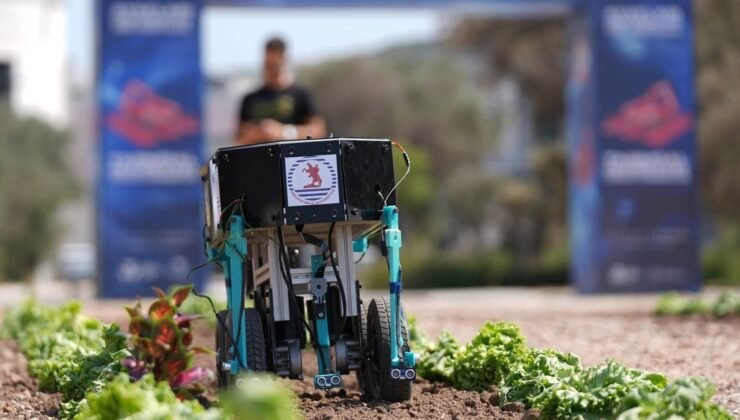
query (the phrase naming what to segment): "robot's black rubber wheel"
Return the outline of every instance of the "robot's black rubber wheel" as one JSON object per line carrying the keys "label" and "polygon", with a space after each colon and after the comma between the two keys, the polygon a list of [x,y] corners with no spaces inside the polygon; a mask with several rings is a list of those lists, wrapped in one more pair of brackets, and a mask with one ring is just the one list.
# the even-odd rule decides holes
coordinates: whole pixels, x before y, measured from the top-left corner
{"label": "robot's black rubber wheel", "polygon": [[[247,345],[247,369],[254,371],[263,371],[267,370],[267,361],[265,339],[262,322],[261,315],[255,308],[246,308],[244,314],[244,321]],[[236,340],[238,335],[233,333],[231,312],[224,310],[217,313],[220,323],[217,319],[216,346],[216,357],[218,386],[221,388],[227,388],[233,381],[233,376],[222,368],[224,362],[230,360],[229,349],[231,346],[231,339],[228,333],[223,329],[222,325],[226,326]]]}
{"label": "robot's black rubber wheel", "polygon": [[228,334],[224,329],[224,326],[231,331],[231,311],[223,310],[217,313],[216,332],[216,361],[217,381],[219,389],[228,387],[230,380],[230,374],[222,369],[223,363],[229,359],[228,352],[231,345],[231,341]]}
{"label": "robot's black rubber wheel", "polygon": [[369,362],[366,356],[369,354],[367,347],[367,311],[365,306],[363,303],[359,303],[359,324],[358,328],[360,336],[362,353],[363,358],[361,368],[355,372],[358,384],[359,387],[363,396],[367,399],[371,398],[368,391],[366,388],[366,381],[365,377],[367,374],[367,368],[366,366]]}
{"label": "robot's black rubber wheel", "polygon": [[[367,334],[366,365],[363,370],[363,390],[366,398],[379,399],[396,402],[410,400],[412,393],[412,381],[394,380],[390,378],[391,365],[390,346],[391,338],[390,331],[391,307],[388,298],[372,299],[369,306],[367,316]],[[401,333],[404,340],[404,347],[398,350],[402,353],[410,350],[408,349],[409,338],[405,320],[403,319]],[[401,317],[405,313],[401,309]]]}
{"label": "robot's black rubber wheel", "polygon": [[261,314],[254,308],[245,308],[245,322],[247,342],[247,369],[254,371],[263,371],[267,370],[267,361],[265,339]]}

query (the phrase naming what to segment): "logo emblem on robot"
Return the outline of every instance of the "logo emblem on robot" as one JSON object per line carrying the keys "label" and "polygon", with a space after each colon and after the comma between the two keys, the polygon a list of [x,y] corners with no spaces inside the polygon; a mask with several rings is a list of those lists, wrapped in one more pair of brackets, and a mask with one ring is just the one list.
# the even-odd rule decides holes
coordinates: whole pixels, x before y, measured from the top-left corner
{"label": "logo emblem on robot", "polygon": [[322,183],[322,179],[319,174],[320,170],[319,166],[317,165],[312,166],[310,162],[306,162],[306,168],[304,168],[302,172],[306,172],[311,179],[311,183],[304,186],[304,188],[320,188]]}
{"label": "logo emblem on robot", "polygon": [[286,159],[286,177],[289,206],[335,204],[339,202],[337,189],[338,179],[336,159],[336,155],[319,155]]}

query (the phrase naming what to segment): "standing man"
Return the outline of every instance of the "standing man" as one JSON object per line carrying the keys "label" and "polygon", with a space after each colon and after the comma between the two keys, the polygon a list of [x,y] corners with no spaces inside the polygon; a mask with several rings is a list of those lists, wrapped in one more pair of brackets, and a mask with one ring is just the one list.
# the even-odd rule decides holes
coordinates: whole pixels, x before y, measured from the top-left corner
{"label": "standing man", "polygon": [[272,38],[266,43],[263,70],[263,86],[244,97],[241,104],[239,118],[239,127],[236,140],[237,144],[246,145],[281,140],[303,139],[308,137],[317,138],[325,137],[326,133],[325,121],[317,112],[309,92],[304,88],[295,84],[292,78],[287,71],[286,44],[281,38]]}

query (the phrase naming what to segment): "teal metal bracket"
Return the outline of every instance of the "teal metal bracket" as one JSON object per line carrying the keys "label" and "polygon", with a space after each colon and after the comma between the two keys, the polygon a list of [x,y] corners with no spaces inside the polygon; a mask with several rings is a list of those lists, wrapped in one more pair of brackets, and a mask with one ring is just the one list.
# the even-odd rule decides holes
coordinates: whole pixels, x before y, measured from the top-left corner
{"label": "teal metal bracket", "polygon": [[341,376],[338,372],[332,371],[331,346],[328,321],[328,311],[326,297],[328,286],[323,274],[326,261],[324,255],[312,255],[311,260],[312,270],[311,291],[313,298],[313,318],[317,343],[318,374],[314,376],[314,386],[319,389],[330,389],[336,387],[341,386]]}
{"label": "teal metal bracket", "polygon": [[231,311],[232,321],[232,327],[231,335],[238,343],[233,343],[229,353],[231,357],[229,364],[229,371],[232,375],[236,375],[247,368],[247,334],[245,326],[245,318],[242,314],[245,310],[244,305],[246,298],[244,293],[245,270],[248,245],[244,234],[245,224],[244,218],[240,215],[231,215],[228,221],[228,234],[223,243],[222,248],[219,249],[208,247],[209,258],[218,262],[223,267],[227,294],[227,308]]}
{"label": "teal metal bracket", "polygon": [[365,235],[353,241],[353,252],[358,253],[362,253],[367,251],[368,249],[368,239]]}
{"label": "teal metal bracket", "polygon": [[401,324],[403,321],[400,309],[400,297],[402,286],[400,256],[400,249],[402,245],[402,236],[398,220],[398,208],[392,205],[383,207],[382,216],[382,221],[385,226],[384,235],[388,258],[391,314],[390,334],[392,338],[390,352],[392,369],[391,377],[395,379],[414,379],[415,356],[413,352],[399,353],[404,346]]}

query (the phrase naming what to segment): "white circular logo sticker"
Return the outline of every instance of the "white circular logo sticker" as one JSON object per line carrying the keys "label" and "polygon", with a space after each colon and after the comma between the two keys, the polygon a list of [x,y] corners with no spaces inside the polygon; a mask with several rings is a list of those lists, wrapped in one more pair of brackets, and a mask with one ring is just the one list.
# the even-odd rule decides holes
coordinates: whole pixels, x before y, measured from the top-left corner
{"label": "white circular logo sticker", "polygon": [[336,155],[332,155],[305,156],[285,159],[286,169],[286,184],[289,207],[313,205],[339,204],[338,183],[338,175],[336,159]]}

